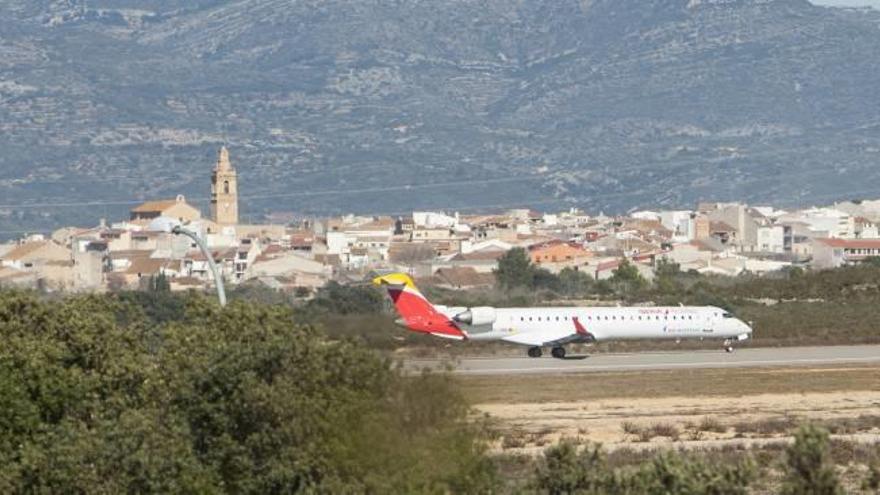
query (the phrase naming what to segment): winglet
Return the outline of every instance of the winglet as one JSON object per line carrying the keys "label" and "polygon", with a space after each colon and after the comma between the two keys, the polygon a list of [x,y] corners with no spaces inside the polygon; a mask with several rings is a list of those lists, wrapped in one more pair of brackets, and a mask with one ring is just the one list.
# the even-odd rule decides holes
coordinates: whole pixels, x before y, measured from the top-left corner
{"label": "winglet", "polygon": [[410,276],[404,273],[396,272],[398,273],[391,273],[375,277],[372,282],[378,286],[388,285],[399,286],[403,286],[418,292],[418,290]]}

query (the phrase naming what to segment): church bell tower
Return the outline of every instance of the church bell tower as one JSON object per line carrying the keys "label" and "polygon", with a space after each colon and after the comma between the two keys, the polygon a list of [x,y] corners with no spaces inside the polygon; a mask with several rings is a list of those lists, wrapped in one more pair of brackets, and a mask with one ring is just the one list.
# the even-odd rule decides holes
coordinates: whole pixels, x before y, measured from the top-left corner
{"label": "church bell tower", "polygon": [[231,166],[228,149],[224,145],[220,150],[218,160],[212,174],[211,207],[212,218],[218,225],[234,225],[238,223],[238,202],[237,175],[235,169]]}

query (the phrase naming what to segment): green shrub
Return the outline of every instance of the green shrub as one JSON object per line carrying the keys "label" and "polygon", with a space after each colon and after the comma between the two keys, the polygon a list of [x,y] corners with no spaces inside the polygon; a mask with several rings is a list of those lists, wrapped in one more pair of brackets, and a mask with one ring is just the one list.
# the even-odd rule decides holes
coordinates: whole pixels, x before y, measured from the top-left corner
{"label": "green shrub", "polygon": [[834,465],[830,456],[829,436],[827,431],[812,425],[806,425],[799,428],[795,434],[795,442],[786,451],[786,459],[787,475],[782,488],[781,493],[788,495],[835,495],[844,493],[836,476]]}
{"label": "green shrub", "polygon": [[564,440],[558,445],[548,448],[534,475],[530,488],[538,493],[556,494],[609,495],[633,495],[637,494],[658,495],[676,494],[735,495],[747,494],[750,485],[757,477],[757,470],[754,462],[749,458],[736,462],[709,463],[673,452],[663,452],[634,467],[610,468],[604,454],[598,445],[586,445],[579,453],[576,444]]}

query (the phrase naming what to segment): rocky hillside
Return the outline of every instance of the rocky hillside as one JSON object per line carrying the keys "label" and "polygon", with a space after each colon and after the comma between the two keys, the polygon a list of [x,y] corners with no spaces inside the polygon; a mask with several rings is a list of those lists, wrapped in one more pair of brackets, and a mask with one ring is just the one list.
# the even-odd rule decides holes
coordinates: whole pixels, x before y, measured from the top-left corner
{"label": "rocky hillside", "polygon": [[[130,200],[183,193],[193,200],[204,200],[217,146],[228,142],[242,180],[243,212],[255,219],[267,212],[394,212],[418,208],[525,204],[541,207],[579,206],[616,212],[634,207],[688,205],[700,197],[786,204],[880,194],[880,111],[880,18],[875,11],[816,7],[803,0],[467,0],[9,0],[0,21],[0,230],[28,229],[123,215]],[[21,208],[10,205],[100,202],[101,205]]]}

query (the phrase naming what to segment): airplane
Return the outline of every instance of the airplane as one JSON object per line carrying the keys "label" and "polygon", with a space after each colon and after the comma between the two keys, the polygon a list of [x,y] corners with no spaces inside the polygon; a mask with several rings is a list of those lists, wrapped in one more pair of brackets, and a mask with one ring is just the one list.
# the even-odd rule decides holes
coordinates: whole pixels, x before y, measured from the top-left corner
{"label": "airplane", "polygon": [[550,348],[552,357],[563,359],[566,354],[565,346],[570,344],[633,339],[679,340],[691,338],[724,340],[723,349],[729,353],[734,351],[733,343],[748,340],[753,332],[751,326],[723,309],[711,306],[648,307],[534,307],[530,308],[452,307],[431,304],[406,273],[392,273],[373,278],[373,283],[386,289],[401,317],[394,322],[412,331],[455,340],[488,341],[501,341],[528,346],[527,356],[534,358],[542,357],[543,348]]}

